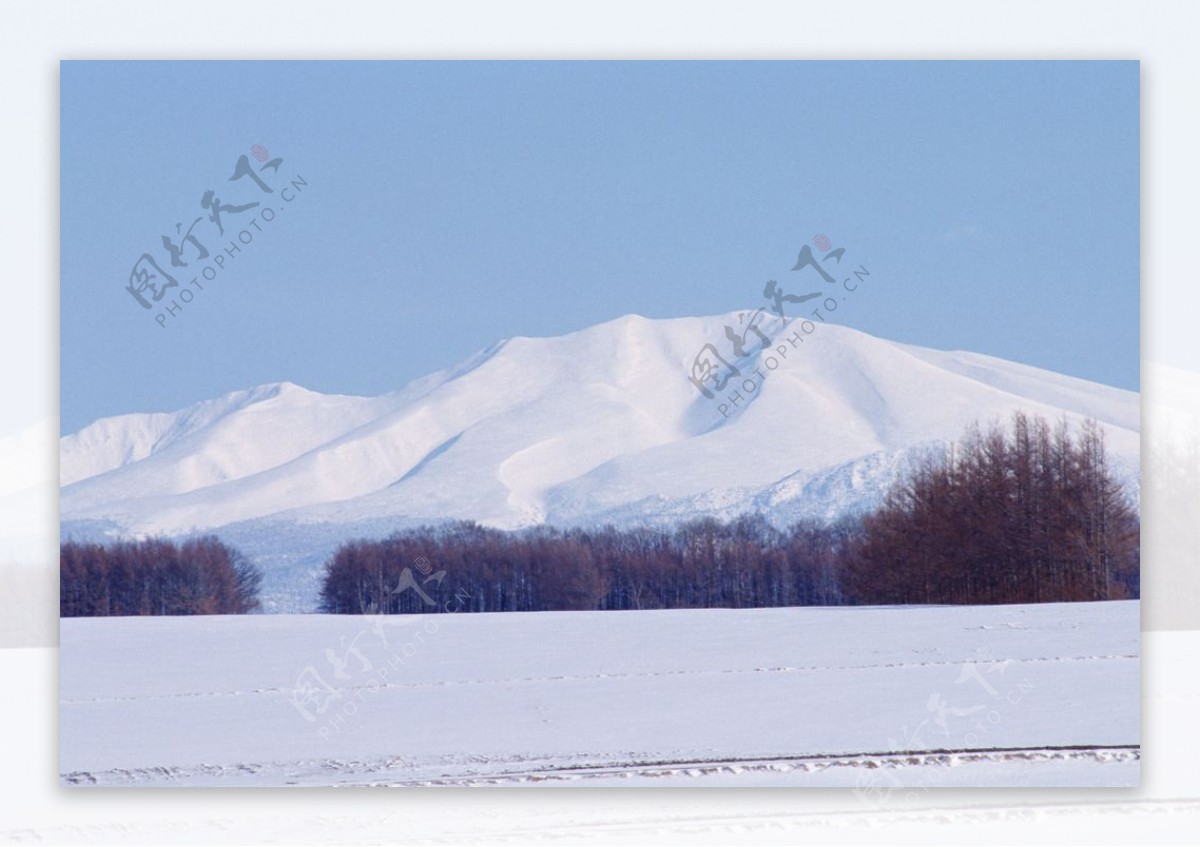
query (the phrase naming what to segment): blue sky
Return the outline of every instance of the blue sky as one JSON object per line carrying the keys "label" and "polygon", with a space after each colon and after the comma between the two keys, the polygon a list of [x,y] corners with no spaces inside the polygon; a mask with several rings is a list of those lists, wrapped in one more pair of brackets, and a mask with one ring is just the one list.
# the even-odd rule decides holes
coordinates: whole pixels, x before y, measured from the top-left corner
{"label": "blue sky", "polygon": [[[61,68],[61,423],[64,434],[107,414],[174,409],[239,388],[286,379],[323,392],[381,394],[509,336],[558,335],[631,312],[658,318],[758,308],[766,279],[785,280],[802,245],[821,232],[871,271],[873,284],[837,314],[837,321],[879,336],[937,348],[974,350],[1134,390],[1139,376],[1139,68],[1137,62],[779,62],[515,63],[65,62]],[[145,252],[180,283],[162,302],[190,288],[192,300],[161,324],[125,290],[134,263]],[[237,160],[258,143],[282,163],[260,174],[270,196],[245,178],[229,182]],[[173,269],[161,239],[201,217],[192,231],[211,254],[203,261],[189,241]],[[224,205],[261,205],[222,215],[223,237],[200,202],[210,188]],[[206,281],[199,273],[244,229],[252,238]],[[263,208],[277,211],[275,220],[247,228]]]}

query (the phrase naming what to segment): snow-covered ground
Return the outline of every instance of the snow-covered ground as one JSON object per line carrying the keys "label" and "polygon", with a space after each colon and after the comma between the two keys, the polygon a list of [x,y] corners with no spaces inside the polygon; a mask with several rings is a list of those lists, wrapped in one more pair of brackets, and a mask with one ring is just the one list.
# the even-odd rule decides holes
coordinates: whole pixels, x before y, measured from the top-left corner
{"label": "snow-covered ground", "polygon": [[1029,606],[457,614],[415,617],[269,615],[234,617],[68,619],[61,624],[61,779],[69,785],[540,785],[853,786],[868,805],[904,792],[943,786],[1137,785],[1139,772],[1139,635],[1137,602]]}

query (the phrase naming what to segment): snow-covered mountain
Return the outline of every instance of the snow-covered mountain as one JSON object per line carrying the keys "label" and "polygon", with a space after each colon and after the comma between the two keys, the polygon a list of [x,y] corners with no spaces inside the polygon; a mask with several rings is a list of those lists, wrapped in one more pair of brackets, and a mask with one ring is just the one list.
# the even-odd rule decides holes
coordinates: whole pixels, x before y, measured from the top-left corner
{"label": "snow-covered mountain", "polygon": [[[174,534],[215,528],[265,563],[266,587],[292,585],[278,608],[307,608],[319,560],[341,539],[415,524],[465,518],[508,529],[540,524],[657,523],[708,514],[725,517],[756,510],[781,525],[802,517],[826,518],[871,507],[908,464],[928,446],[959,438],[967,424],[1007,419],[1018,408],[1053,419],[1094,417],[1104,426],[1113,463],[1136,495],[1139,447],[1139,395],[979,354],[938,351],[882,340],[845,327],[821,324],[805,336],[798,322],[763,326],[772,343],[764,350],[750,334],[747,356],[733,360],[724,326],[740,327],[739,315],[654,320],[630,315],[557,338],[508,338],[456,366],[379,397],[325,396],[286,382],[236,392],[171,413],[127,415],[100,420],[61,440],[61,510],[64,536]],[[709,342],[742,373],[709,400],[688,379],[694,358]],[[286,563],[303,566],[295,579],[271,576]]]}

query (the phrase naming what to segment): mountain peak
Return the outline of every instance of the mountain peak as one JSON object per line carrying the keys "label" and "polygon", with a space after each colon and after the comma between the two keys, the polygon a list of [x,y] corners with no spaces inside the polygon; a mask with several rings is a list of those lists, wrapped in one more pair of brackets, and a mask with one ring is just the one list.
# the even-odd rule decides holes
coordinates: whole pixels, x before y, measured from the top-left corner
{"label": "mountain peak", "polygon": [[[504,340],[450,368],[378,397],[324,395],[288,381],[265,384],[173,412],[104,419],[61,441],[63,521],[111,521],[123,532],[175,533],[263,519],[330,525],[375,520],[396,523],[470,519],[502,527],[609,520],[621,522],[765,509],[782,521],[815,508],[810,500],[836,491],[836,502],[819,504],[822,516],[856,508],[880,496],[912,450],[960,437],[967,424],[1005,419],[1018,409],[1052,418],[1095,417],[1108,431],[1110,450],[1137,466],[1138,395],[993,358],[898,344],[830,324],[804,335],[797,321],[775,330],[766,346],[749,333],[741,357],[733,354],[724,326],[738,327],[750,310],[714,316],[655,319],[632,313],[566,335]],[[723,379],[697,380],[693,364],[708,344],[723,357]]]}

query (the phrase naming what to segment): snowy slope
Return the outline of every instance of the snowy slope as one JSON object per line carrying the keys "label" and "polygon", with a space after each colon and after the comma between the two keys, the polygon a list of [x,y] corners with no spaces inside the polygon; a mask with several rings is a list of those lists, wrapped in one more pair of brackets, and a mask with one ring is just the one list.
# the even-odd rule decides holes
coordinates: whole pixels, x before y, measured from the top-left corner
{"label": "snowy slope", "polygon": [[771,347],[735,363],[756,385],[736,406],[724,396],[706,400],[687,379],[689,364],[706,342],[726,351],[724,325],[738,325],[738,315],[660,320],[628,316],[556,338],[510,338],[456,366],[379,397],[325,396],[286,382],[240,391],[169,414],[137,414],[101,420],[61,440],[61,510],[65,534],[177,534],[223,526],[257,552],[304,564],[308,576],[339,537],[450,519],[470,519],[508,529],[538,524],[668,522],[705,513],[725,517],[755,510],[782,524],[804,516],[825,519],[874,506],[892,481],[925,449],[960,437],[968,423],[1007,419],[1015,409],[1076,421],[1090,415],[1103,423],[1114,462],[1137,496],[1139,433],[1138,394],[984,356],[936,351],[882,340],[844,327],[823,324],[793,348],[786,340],[800,325],[776,328]]}
{"label": "snowy slope", "polygon": [[[61,622],[60,773],[71,785],[540,785],[855,786],[868,804],[900,786],[1136,785],[1139,765],[1139,637],[1136,601],[1032,606],[783,609],[471,614],[414,617],[294,616],[68,619]],[[310,682],[312,698],[298,695]]]}

